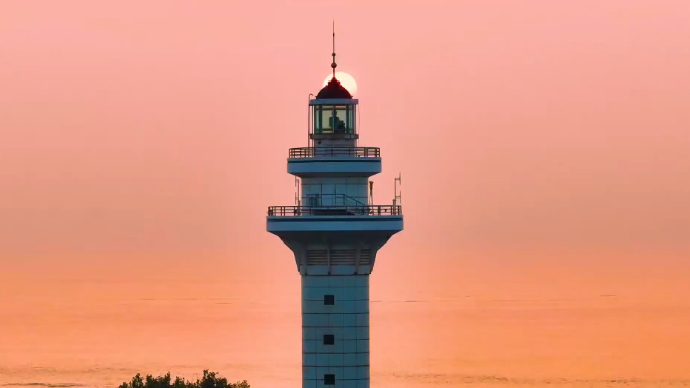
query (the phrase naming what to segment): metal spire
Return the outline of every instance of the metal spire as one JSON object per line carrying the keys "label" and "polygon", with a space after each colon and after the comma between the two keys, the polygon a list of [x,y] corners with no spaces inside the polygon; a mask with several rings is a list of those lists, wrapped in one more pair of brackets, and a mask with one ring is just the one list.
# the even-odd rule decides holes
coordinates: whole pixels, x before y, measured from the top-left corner
{"label": "metal spire", "polygon": [[335,40],[334,23],[334,19],[333,21],[333,50],[332,54],[333,58],[333,62],[332,62],[331,66],[333,70],[333,78],[335,78],[335,70],[337,66],[335,59],[336,55],[335,50]]}

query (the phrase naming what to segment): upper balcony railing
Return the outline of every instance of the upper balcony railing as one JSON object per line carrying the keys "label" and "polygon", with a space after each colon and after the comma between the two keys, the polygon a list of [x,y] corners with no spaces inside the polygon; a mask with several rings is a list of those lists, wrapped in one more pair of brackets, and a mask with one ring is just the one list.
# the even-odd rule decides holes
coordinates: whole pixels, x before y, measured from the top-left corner
{"label": "upper balcony railing", "polygon": [[380,157],[380,148],[376,147],[303,147],[301,148],[291,148],[289,151],[289,158],[301,158],[324,157]]}
{"label": "upper balcony railing", "polygon": [[349,216],[402,216],[402,209],[401,205],[364,205],[362,206],[272,206],[268,208],[268,216],[277,216],[281,217],[298,216],[322,216],[326,215]]}

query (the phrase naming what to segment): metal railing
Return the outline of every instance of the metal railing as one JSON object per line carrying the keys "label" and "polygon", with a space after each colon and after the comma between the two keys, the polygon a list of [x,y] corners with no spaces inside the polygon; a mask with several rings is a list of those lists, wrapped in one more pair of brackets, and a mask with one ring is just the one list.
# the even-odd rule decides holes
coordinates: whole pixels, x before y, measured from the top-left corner
{"label": "metal railing", "polygon": [[380,148],[376,147],[303,147],[301,148],[291,148],[289,151],[289,158],[300,158],[323,157],[380,157]]}
{"label": "metal railing", "polygon": [[355,216],[359,215],[374,216],[383,216],[402,215],[402,207],[399,205],[366,205],[362,206],[272,206],[268,208],[268,216],[277,216],[281,217],[298,216],[338,215],[341,216]]}

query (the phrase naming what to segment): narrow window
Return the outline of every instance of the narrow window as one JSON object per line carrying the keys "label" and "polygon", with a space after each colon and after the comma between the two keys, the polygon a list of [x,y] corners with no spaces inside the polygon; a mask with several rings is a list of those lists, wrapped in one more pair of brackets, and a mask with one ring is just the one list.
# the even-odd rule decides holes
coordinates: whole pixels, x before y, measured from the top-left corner
{"label": "narrow window", "polygon": [[335,375],[333,374],[324,374],[324,385],[335,385]]}
{"label": "narrow window", "polygon": [[334,305],[335,301],[334,299],[334,295],[324,295],[324,305]]}
{"label": "narrow window", "polygon": [[326,345],[334,345],[334,335],[323,335],[323,344]]}

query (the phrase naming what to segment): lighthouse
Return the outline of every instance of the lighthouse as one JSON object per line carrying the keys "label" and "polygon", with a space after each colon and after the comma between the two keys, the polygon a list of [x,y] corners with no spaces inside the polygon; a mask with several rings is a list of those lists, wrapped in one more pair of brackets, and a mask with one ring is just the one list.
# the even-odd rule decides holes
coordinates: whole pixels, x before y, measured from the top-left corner
{"label": "lighthouse", "polygon": [[370,325],[369,291],[370,277],[379,251],[393,235],[403,229],[402,210],[397,192],[392,204],[375,204],[373,200],[373,185],[368,179],[382,171],[382,156],[378,147],[360,147],[357,124],[358,102],[336,77],[335,49],[333,49],[333,77],[309,102],[308,147],[288,149],[287,171],[296,177],[297,191],[294,206],[269,206],[267,218],[267,231],[278,236],[293,253],[297,270],[301,277],[302,343],[302,388],[332,387],[343,388],[370,388]]}

